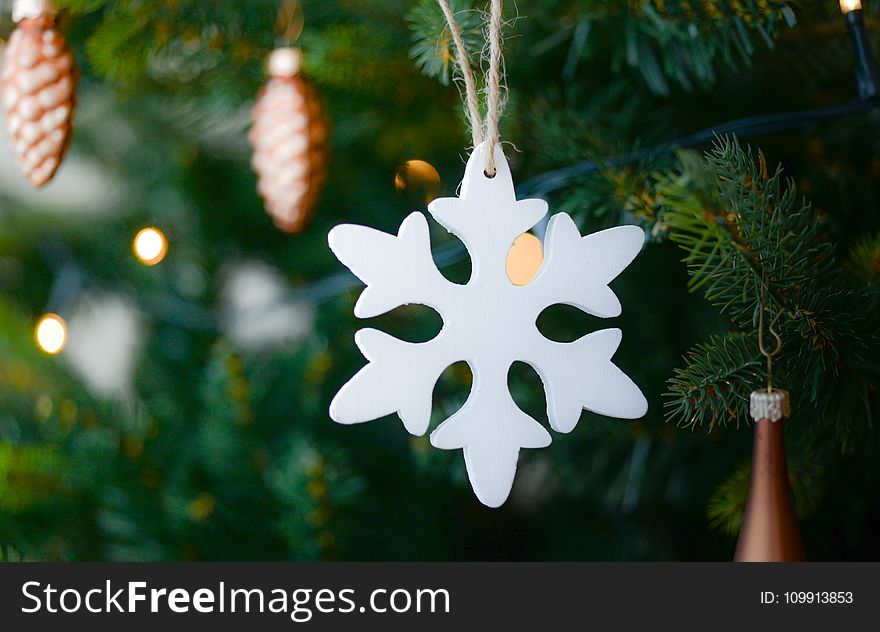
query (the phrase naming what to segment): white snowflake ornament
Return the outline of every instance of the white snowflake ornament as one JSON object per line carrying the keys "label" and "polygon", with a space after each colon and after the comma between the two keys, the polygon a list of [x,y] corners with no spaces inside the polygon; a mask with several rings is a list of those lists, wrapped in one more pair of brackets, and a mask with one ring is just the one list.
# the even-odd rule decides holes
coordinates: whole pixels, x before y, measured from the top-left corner
{"label": "white snowflake ornament", "polygon": [[537,199],[516,200],[510,170],[500,146],[495,146],[496,175],[490,179],[484,174],[487,146],[484,142],[475,148],[467,163],[459,198],[438,198],[427,207],[433,218],[464,243],[472,260],[472,276],[466,285],[451,283],[438,271],[431,253],[428,224],[422,212],[415,211],[404,220],[396,236],[358,225],[341,225],[330,230],[329,243],[334,255],[367,285],[353,311],[358,318],[374,317],[406,304],[422,304],[437,310],[444,324],[436,338],[423,343],[405,342],[373,328],[358,330],[354,339],[369,363],[341,388],[330,405],[330,417],[338,423],[354,425],[397,412],[408,432],[421,436],[429,428],[433,388],[442,371],[453,363],[466,360],[474,376],[467,403],[432,432],[430,444],[443,449],[463,449],[469,479],[480,502],[496,508],[507,499],[514,479],[520,448],[544,448],[552,442],[548,430],[517,407],[508,388],[508,372],[513,362],[522,361],[535,368],[545,387],[549,423],[556,432],[571,432],[584,409],[613,417],[638,418],[646,413],[647,403],[639,388],[610,360],[621,340],[620,329],[601,329],[569,344],[552,341],[540,334],[535,322],[545,307],[567,303],[600,318],[620,315],[621,304],[607,285],[635,258],[644,242],[644,231],[634,226],[617,227],[582,237],[572,219],[563,212],[550,218],[545,240],[545,260],[536,278],[525,286],[514,285],[506,274],[506,258],[515,239],[538,223],[548,212],[547,202]]}

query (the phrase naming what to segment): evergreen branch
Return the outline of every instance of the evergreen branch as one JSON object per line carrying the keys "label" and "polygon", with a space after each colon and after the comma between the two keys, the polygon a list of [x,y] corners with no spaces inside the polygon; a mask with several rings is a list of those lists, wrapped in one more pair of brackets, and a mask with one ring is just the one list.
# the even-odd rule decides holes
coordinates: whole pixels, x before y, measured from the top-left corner
{"label": "evergreen branch", "polygon": [[880,286],[880,231],[874,235],[865,236],[851,249],[848,265],[850,272],[860,281],[868,285],[876,287]]}
{"label": "evergreen branch", "polygon": [[826,281],[833,262],[831,245],[820,238],[821,222],[807,202],[798,202],[796,187],[792,181],[783,179],[781,167],[770,176],[763,153],[758,152],[757,161],[732,138],[721,138],[703,160],[693,153],[681,153],[680,173],[668,176],[658,184],[658,198],[665,208],[664,219],[670,231],[670,238],[685,249],[692,289],[703,289],[708,299],[740,326],[749,326],[754,320],[764,277],[769,289],[767,309],[797,311],[796,297],[807,283]]}
{"label": "evergreen branch", "polygon": [[310,76],[320,83],[349,91],[356,91],[374,95],[386,95],[392,90],[399,90],[402,78],[417,76],[409,62],[399,59],[395,49],[396,44],[389,38],[386,32],[361,25],[339,24],[320,30],[304,31],[301,41],[306,54],[305,58],[306,70]]}
{"label": "evergreen branch", "polygon": [[779,361],[779,374],[796,390],[792,395],[797,414],[817,420],[806,429],[816,441],[827,444],[832,439],[843,451],[851,452],[865,445],[873,426],[873,412],[877,404],[877,385],[880,381],[880,326],[877,316],[880,311],[880,292],[875,288],[861,290],[831,286],[815,289],[810,295],[801,297],[801,306],[789,322],[784,340],[785,355]]}
{"label": "evergreen branch", "polygon": [[0,443],[0,510],[18,514],[29,506],[58,492],[61,488],[61,474],[63,462],[54,445],[26,445],[22,446]]}
{"label": "evergreen branch", "polygon": [[111,4],[111,0],[54,0],[56,6],[60,9],[66,10],[73,15],[82,15],[95,12]]}
{"label": "evergreen branch", "polygon": [[[671,239],[683,247],[693,290],[702,289],[708,300],[725,312],[748,337],[733,338],[739,342],[751,340],[735,354],[715,342],[699,346],[687,356],[687,365],[669,381],[673,410],[666,416],[690,427],[707,421],[711,430],[725,414],[746,420],[747,382],[739,382],[739,408],[727,406],[727,392],[718,396],[715,369],[723,375],[749,366],[750,359],[762,365],[755,342],[756,320],[765,284],[766,310],[783,315],[778,325],[783,341],[783,353],[777,364],[777,383],[792,390],[798,416],[816,419],[815,433],[831,428],[833,437],[843,448],[855,447],[871,426],[873,402],[880,373],[880,328],[876,316],[880,293],[877,288],[860,289],[848,287],[834,261],[832,245],[821,235],[822,221],[806,201],[798,201],[794,183],[784,180],[780,168],[770,175],[762,152],[755,159],[733,139],[720,139],[704,159],[692,153],[681,153],[679,170],[659,178],[658,195]],[[757,388],[762,381],[753,379],[750,387]]]}
{"label": "evergreen branch", "polygon": [[741,419],[747,419],[749,396],[766,378],[762,359],[759,352],[756,337],[733,333],[728,333],[720,336],[712,336],[708,342],[696,345],[685,355],[685,367],[676,369],[674,375],[668,382],[671,400],[667,402],[666,419],[685,427],[695,428],[707,424],[710,431],[718,427],[723,427],[732,422],[738,425]]}
{"label": "evergreen branch", "polygon": [[[452,39],[446,19],[436,0],[421,0],[409,13],[406,19],[412,33],[412,46],[410,50],[410,58],[414,60],[418,68],[427,76],[438,79],[443,85],[448,85],[450,78],[453,74],[450,67],[456,65],[456,56]],[[461,36],[470,55],[478,57],[483,45],[481,33],[482,20],[479,12],[474,9],[472,0],[449,0],[450,8],[461,30]]]}
{"label": "evergreen branch", "polygon": [[[707,516],[710,522],[710,526],[732,537],[737,536],[742,526],[749,487],[751,471],[751,462],[747,461],[737,466],[733,471],[714,491],[707,507]],[[804,519],[816,510],[822,497],[823,489],[823,468],[812,463],[798,462],[789,464],[789,480],[792,490],[792,497],[796,514],[800,519]]]}
{"label": "evergreen branch", "polygon": [[732,537],[736,537],[742,526],[748,491],[751,472],[751,463],[747,461],[739,465],[714,491],[707,505],[707,515],[710,527],[718,530]]}
{"label": "evergreen branch", "polygon": [[114,13],[107,15],[93,31],[86,45],[89,60],[94,70],[111,81],[124,82],[137,78],[145,72],[148,43],[148,35],[145,28],[145,22],[141,22],[135,13]]}
{"label": "evergreen branch", "polygon": [[686,91],[692,91],[696,85],[706,87],[715,83],[718,66],[735,69],[748,64],[758,48],[753,40],[756,34],[767,47],[772,48],[782,25],[794,26],[796,20],[788,2],[776,0],[758,0],[746,3],[723,0],[631,0],[626,3],[610,3],[593,0],[584,7],[582,15],[592,26],[591,31],[604,32],[602,42],[595,42],[583,46],[583,55],[587,58],[603,54],[606,49],[612,51],[611,68],[627,66],[639,75],[653,93],[666,96],[671,93],[670,79]]}

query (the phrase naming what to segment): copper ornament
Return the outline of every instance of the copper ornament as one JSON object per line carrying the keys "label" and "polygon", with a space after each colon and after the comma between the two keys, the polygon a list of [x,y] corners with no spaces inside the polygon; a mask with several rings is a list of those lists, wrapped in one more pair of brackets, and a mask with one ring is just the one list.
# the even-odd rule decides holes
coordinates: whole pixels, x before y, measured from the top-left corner
{"label": "copper ornament", "polygon": [[34,187],[39,187],[47,183],[56,172],[68,148],[72,129],[72,116],[76,101],[77,71],[73,56],[63,35],[59,32],[51,15],[22,18],[12,35],[4,52],[0,83],[8,133],[17,164]]}
{"label": "copper ornament", "polygon": [[258,177],[258,190],[265,203],[266,210],[280,229],[289,233],[298,233],[304,229],[311,217],[325,183],[329,158],[329,123],[323,104],[316,91],[300,74],[299,50],[282,47],[273,53],[269,62],[270,79],[260,92],[252,114],[252,126],[249,137],[253,148],[252,165]]}
{"label": "copper ornament", "polygon": [[734,561],[743,562],[781,562],[804,561],[805,556],[791,495],[785,449],[783,416],[787,416],[790,409],[788,395],[784,390],[752,392],[751,412],[755,421],[755,429],[750,484],[742,529],[739,536]]}

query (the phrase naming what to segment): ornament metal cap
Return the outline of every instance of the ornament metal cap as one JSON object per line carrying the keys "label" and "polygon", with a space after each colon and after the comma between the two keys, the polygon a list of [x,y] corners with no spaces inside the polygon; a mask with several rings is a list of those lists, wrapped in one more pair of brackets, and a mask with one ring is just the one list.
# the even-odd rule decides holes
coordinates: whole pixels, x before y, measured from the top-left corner
{"label": "ornament metal cap", "polygon": [[302,56],[300,50],[296,48],[285,47],[274,50],[270,55],[268,61],[268,68],[269,74],[273,77],[287,78],[296,76],[299,72],[301,67]]}
{"label": "ornament metal cap", "polygon": [[26,19],[37,19],[41,17],[54,17],[57,12],[57,9],[51,0],[15,0],[12,11],[12,20],[16,23]]}
{"label": "ornament metal cap", "polygon": [[774,422],[790,415],[790,402],[789,393],[784,390],[775,389],[771,391],[763,390],[752,392],[750,396],[750,412],[751,416],[755,422],[765,419]]}

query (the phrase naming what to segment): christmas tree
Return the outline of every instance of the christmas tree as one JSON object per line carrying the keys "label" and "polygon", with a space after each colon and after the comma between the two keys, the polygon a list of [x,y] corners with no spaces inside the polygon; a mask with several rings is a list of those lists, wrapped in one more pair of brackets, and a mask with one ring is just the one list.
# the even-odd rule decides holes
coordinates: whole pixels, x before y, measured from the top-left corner
{"label": "christmas tree", "polygon": [[[630,422],[584,412],[575,431],[542,450],[522,450],[511,498],[501,509],[487,510],[473,497],[460,453],[434,450],[426,437],[411,437],[393,417],[347,428],[332,423],[327,412],[333,395],[365,362],[352,340],[363,324],[350,315],[363,286],[340,265],[326,244],[329,229],[345,221],[396,233],[402,219],[437,196],[455,196],[471,140],[461,104],[455,46],[437,0],[227,1],[57,0],[57,22],[79,67],[71,147],[52,183],[35,191],[15,167],[16,150],[4,139],[0,150],[0,560],[729,560],[748,492],[751,431],[749,393],[767,384],[767,366],[758,345],[760,307],[771,314],[783,346],[773,365],[773,382],[791,393],[792,415],[786,426],[789,474],[807,555],[814,560],[876,558],[880,439],[875,427],[880,379],[880,239],[877,95],[837,2],[796,3],[779,0],[546,0],[505,6],[505,151],[522,197],[544,197],[553,212],[571,213],[582,234],[626,223],[643,227],[649,239],[641,254],[611,285],[626,308],[611,325],[627,332],[613,361],[640,386],[650,404],[646,417]],[[251,109],[267,77],[265,62],[272,49],[292,43],[302,51],[302,72],[330,123],[330,163],[310,222],[292,235],[266,212],[251,165]],[[365,322],[407,341],[425,341],[438,334],[441,319],[430,309],[411,305]],[[434,391],[431,429],[463,405],[473,377],[461,362],[443,372]],[[558,304],[542,312],[537,327],[552,340],[570,342],[599,327],[593,318]],[[507,377],[517,406],[546,422],[544,391],[532,367],[518,362]],[[484,2],[450,1],[475,68],[482,64]],[[435,259],[448,279],[463,284],[471,272],[460,243],[439,229],[431,235]],[[880,19],[868,2],[861,12],[870,44]],[[15,24],[3,14],[0,37],[8,41]]]}

